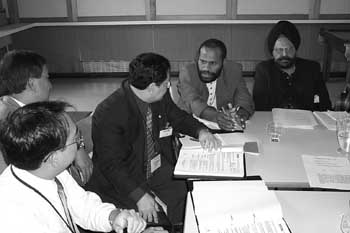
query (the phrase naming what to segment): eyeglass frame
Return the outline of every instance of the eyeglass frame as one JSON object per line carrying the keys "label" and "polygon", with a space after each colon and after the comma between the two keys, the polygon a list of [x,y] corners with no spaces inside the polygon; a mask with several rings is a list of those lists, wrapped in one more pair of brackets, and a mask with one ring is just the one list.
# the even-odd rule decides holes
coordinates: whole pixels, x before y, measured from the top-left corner
{"label": "eyeglass frame", "polygon": [[[79,133],[79,138],[73,142],[63,146],[56,149],[55,151],[61,150],[67,148],[69,146],[76,144],[77,146],[77,150],[80,150],[81,148],[85,148],[85,144],[83,136],[80,134]],[[49,158],[53,152],[52,152],[45,158],[44,158],[43,162],[46,162]]]}
{"label": "eyeglass frame", "polygon": [[285,52],[286,54],[290,54],[295,52],[296,51],[294,47],[292,46],[290,47],[278,48],[274,48],[273,51],[278,54],[280,55],[284,53]]}

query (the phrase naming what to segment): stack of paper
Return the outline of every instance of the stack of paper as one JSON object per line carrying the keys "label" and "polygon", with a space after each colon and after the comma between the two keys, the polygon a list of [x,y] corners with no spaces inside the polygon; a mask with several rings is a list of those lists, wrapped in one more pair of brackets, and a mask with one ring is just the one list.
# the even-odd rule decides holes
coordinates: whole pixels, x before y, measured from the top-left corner
{"label": "stack of paper", "polygon": [[[193,189],[192,193],[193,199],[193,204],[198,223],[199,232],[235,232],[258,233],[268,232],[271,233],[285,233],[290,232],[283,218],[282,209],[274,192],[267,189],[263,181],[199,181],[193,183]],[[207,201],[213,199],[214,196],[215,201]]]}
{"label": "stack of paper", "polygon": [[180,152],[179,157],[175,166],[174,175],[178,177],[195,178],[218,178],[223,177],[228,178],[243,177],[245,176],[244,155],[242,146],[237,147],[233,146],[234,147],[222,147],[221,149],[209,151],[204,149],[200,147],[183,147]]}
{"label": "stack of paper", "polygon": [[337,119],[340,119],[345,117],[350,116],[347,112],[343,111],[340,112],[336,111],[329,111],[323,112],[315,111],[314,114],[316,118],[320,121],[320,123],[328,129],[331,130],[336,130],[336,123]]}
{"label": "stack of paper", "polygon": [[290,128],[309,129],[314,129],[314,128],[317,124],[312,112],[307,110],[292,109],[288,109],[274,108],[273,110],[272,108],[273,121],[278,125],[279,125],[284,128]]}

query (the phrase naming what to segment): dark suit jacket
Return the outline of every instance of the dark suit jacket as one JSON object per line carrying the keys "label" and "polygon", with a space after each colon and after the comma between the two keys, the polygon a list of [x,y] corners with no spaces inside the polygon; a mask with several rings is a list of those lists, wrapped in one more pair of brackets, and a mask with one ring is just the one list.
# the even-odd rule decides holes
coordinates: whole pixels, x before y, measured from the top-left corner
{"label": "dark suit jacket", "polygon": [[[220,76],[218,77],[216,87],[216,92],[217,108],[226,107],[229,102],[234,106],[238,106],[242,107],[252,115],[254,111],[254,105],[253,100],[246,86],[246,84],[242,76],[242,68],[240,64],[230,61],[224,61],[224,67]],[[199,77],[197,67],[195,63],[190,63],[180,70],[178,88],[180,98],[177,104],[181,109],[199,116],[207,106],[207,101],[209,94],[206,84],[201,81]]]}
{"label": "dark suit jacket", "polygon": [[[331,103],[328,92],[320,72],[320,66],[317,62],[300,58],[296,58],[296,67],[294,75],[293,75],[296,94],[295,98],[297,103],[296,104],[298,109],[315,110],[323,111],[331,108]],[[275,63],[273,59],[261,62],[256,67],[255,80],[253,90],[253,97],[256,110],[261,111],[270,111],[274,108],[282,107],[282,103],[286,101],[283,98],[283,91],[280,84],[281,76],[281,72]],[[319,104],[314,104],[314,96],[319,95]]]}
{"label": "dark suit jacket", "polygon": [[156,189],[164,184],[172,181],[173,171],[176,161],[173,150],[171,137],[158,138],[160,130],[165,128],[166,124],[170,123],[174,130],[197,138],[199,130],[205,127],[191,116],[177,107],[173,102],[168,90],[162,100],[151,104],[153,116],[153,132],[154,138],[159,145],[161,157],[161,167],[154,172],[150,182],[146,182],[145,157],[145,141],[146,137],[144,125],[145,123],[138,106],[136,102],[135,96],[131,90],[127,80],[125,80],[120,88],[113,93],[98,105],[94,113],[92,121],[92,136],[94,147],[93,161],[97,168],[92,177],[89,187],[100,194],[105,201],[110,201],[120,206],[131,208],[135,208],[138,200],[143,196],[145,192],[155,191],[158,194]]}

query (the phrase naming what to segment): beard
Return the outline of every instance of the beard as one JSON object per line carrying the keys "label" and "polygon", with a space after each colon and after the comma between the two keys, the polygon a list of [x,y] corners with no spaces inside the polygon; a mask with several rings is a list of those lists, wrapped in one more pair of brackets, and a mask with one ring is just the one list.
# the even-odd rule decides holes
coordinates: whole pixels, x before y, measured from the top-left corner
{"label": "beard", "polygon": [[279,68],[284,69],[288,69],[294,66],[295,65],[295,61],[297,59],[294,57],[282,56],[284,57],[281,57],[277,59],[275,59],[275,62]]}
{"label": "beard", "polygon": [[205,83],[209,83],[215,81],[220,75],[223,68],[223,66],[222,66],[215,72],[205,71],[201,71],[198,67],[197,65],[197,68],[200,80]]}

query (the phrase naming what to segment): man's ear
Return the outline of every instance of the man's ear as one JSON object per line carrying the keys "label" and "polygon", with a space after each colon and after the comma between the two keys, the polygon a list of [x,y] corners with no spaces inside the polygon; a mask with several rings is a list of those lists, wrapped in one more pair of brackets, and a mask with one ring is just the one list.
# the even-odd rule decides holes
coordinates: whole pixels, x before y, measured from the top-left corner
{"label": "man's ear", "polygon": [[36,84],[34,78],[29,78],[26,86],[26,89],[31,90],[35,92],[36,90]]}
{"label": "man's ear", "polygon": [[52,152],[49,156],[48,154],[49,157],[47,161],[48,164],[49,162],[51,166],[55,168],[58,166],[59,166],[60,159],[59,155],[60,154],[56,152],[58,151],[56,151]]}

